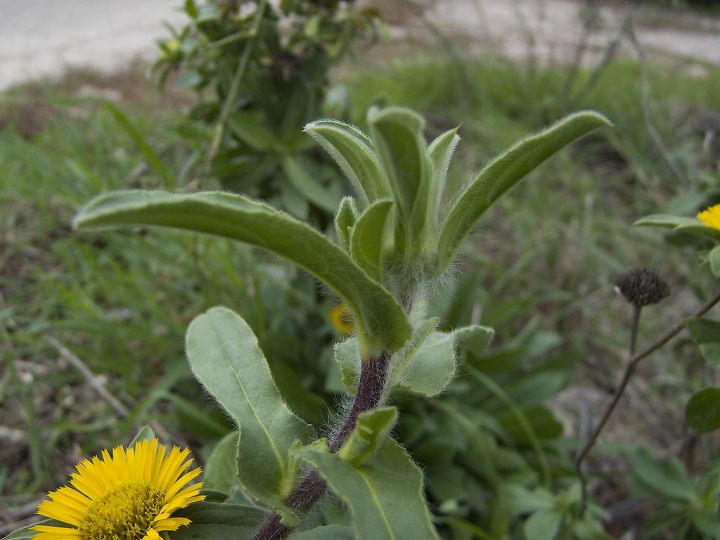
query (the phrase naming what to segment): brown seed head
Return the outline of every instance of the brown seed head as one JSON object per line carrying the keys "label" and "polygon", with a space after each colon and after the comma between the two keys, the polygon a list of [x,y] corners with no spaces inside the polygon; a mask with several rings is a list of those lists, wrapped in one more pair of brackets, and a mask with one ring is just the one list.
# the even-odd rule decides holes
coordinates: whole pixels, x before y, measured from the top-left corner
{"label": "brown seed head", "polygon": [[621,294],[625,297],[628,302],[637,307],[658,303],[670,294],[670,288],[667,283],[660,278],[656,273],[646,268],[637,268],[628,271],[620,275],[615,282],[617,288]]}

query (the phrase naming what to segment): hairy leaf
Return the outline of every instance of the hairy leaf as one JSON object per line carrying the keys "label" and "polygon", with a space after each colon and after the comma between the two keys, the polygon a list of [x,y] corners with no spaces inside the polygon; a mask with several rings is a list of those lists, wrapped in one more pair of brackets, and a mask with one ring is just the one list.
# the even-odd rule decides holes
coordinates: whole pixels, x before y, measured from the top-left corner
{"label": "hairy leaf", "polygon": [[360,466],[372,456],[396,423],[399,414],[395,407],[386,407],[371,410],[360,414],[355,427],[339,452],[340,457],[356,467]]}
{"label": "hairy leaf", "polygon": [[407,454],[397,443],[386,437],[376,453],[359,468],[344,460],[337,454],[330,453],[326,443],[321,441],[295,451],[297,456],[315,468],[328,483],[329,487],[347,504],[352,514],[352,524],[357,540],[399,540],[407,538],[422,540],[439,538],[431,522],[431,517],[423,495],[423,475]]}
{"label": "hairy leaf", "polygon": [[525,176],[548,158],[570,143],[596,128],[611,124],[604,116],[592,111],[585,111],[570,115],[544,131],[523,140],[485,166],[454,203],[443,226],[438,247],[438,271],[443,271],[451,261],[462,241],[476,222],[493,203]]}
{"label": "hairy leaf", "polygon": [[361,323],[369,338],[390,352],[399,349],[410,335],[410,326],[403,309],[387,290],[373,280],[340,248],[314,229],[284,213],[266,205],[238,195],[220,192],[211,192],[191,194],[175,194],[153,191],[122,191],[99,196],[84,206],[74,220],[74,227],[104,226],[138,224],[172,227],[224,236],[259,246],[285,257],[307,270],[339,294]]}
{"label": "hairy leaf", "polygon": [[240,435],[240,430],[229,433],[218,442],[207,460],[203,475],[203,479],[205,488],[227,493],[235,486],[239,484],[238,471],[238,443]]}
{"label": "hairy leaf", "polygon": [[192,372],[238,424],[241,432],[238,445],[238,478],[246,492],[257,499],[278,509],[284,509],[283,501],[293,487],[295,479],[288,457],[289,450],[296,441],[306,442],[313,437],[313,429],[288,409],[275,385],[267,362],[250,327],[240,316],[226,308],[213,308],[193,320],[187,331],[186,349]]}
{"label": "hairy leaf", "polygon": [[438,211],[442,199],[444,187],[450,163],[454,152],[460,139],[457,133],[457,127],[445,132],[436,138],[428,147],[428,153],[433,164],[433,172],[429,189],[428,222],[430,227],[436,227],[438,224]]}
{"label": "hairy leaf", "polygon": [[250,538],[254,532],[266,517],[267,513],[258,507],[246,505],[208,502],[200,502],[192,505],[175,513],[174,516],[187,518],[191,520],[191,524],[172,533],[172,540],[222,540],[246,538]]}
{"label": "hairy leaf", "polygon": [[384,233],[386,221],[393,204],[391,200],[381,200],[373,203],[361,214],[353,228],[350,243],[350,252],[355,262],[376,280],[380,282],[382,271],[382,251],[385,237]]}
{"label": "hairy leaf", "polygon": [[351,232],[357,218],[357,211],[353,197],[346,196],[341,200],[334,222],[336,232],[339,242],[348,253],[350,250],[350,238]]}
{"label": "hairy leaf", "polygon": [[336,344],[333,349],[334,353],[334,357],[340,372],[343,385],[351,395],[356,395],[361,367],[361,361],[357,337],[350,337],[344,341]]}

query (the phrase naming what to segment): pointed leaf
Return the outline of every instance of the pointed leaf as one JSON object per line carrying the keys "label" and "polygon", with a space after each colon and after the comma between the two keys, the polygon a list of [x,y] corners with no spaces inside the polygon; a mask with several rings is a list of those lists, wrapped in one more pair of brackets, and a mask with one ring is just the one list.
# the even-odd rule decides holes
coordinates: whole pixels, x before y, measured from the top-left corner
{"label": "pointed leaf", "polygon": [[266,512],[258,507],[246,505],[211,502],[199,502],[176,512],[172,517],[182,517],[191,520],[190,525],[181,528],[171,534],[172,540],[223,540],[245,538],[250,538],[255,531],[267,516]]}
{"label": "pointed leaf", "polygon": [[328,212],[334,212],[338,206],[338,201],[334,193],[324,187],[311,177],[305,169],[301,166],[299,162],[290,156],[285,156],[282,161],[283,170],[293,186],[309,200],[319,207]]}
{"label": "pointed leaf", "polygon": [[373,142],[393,192],[399,214],[398,225],[403,245],[414,249],[418,246],[410,243],[420,241],[427,217],[430,181],[432,173],[432,164],[429,159],[422,131],[424,127],[424,119],[409,109],[397,107],[390,107],[383,109],[371,109],[368,114],[368,121]]}
{"label": "pointed leaf", "polygon": [[248,494],[265,503],[279,509],[284,509],[283,501],[293,487],[295,479],[288,458],[288,452],[295,441],[305,442],[313,438],[313,429],[288,409],[275,385],[267,362],[250,327],[240,316],[226,308],[213,308],[192,321],[187,331],[186,349],[191,368],[195,376],[240,426],[241,432],[238,447],[238,474],[241,485]]}
{"label": "pointed leaf", "polygon": [[334,347],[334,357],[341,374],[341,380],[350,395],[356,395],[361,367],[361,361],[357,337],[351,337],[344,341],[336,344]]}
{"label": "pointed leaf", "polygon": [[429,190],[428,221],[431,227],[436,227],[438,219],[438,211],[442,198],[447,175],[452,156],[461,138],[457,135],[457,127],[445,132],[436,138],[428,147],[428,153],[433,164],[433,173]]}
{"label": "pointed leaf", "polygon": [[393,204],[392,200],[381,200],[373,203],[360,215],[352,231],[350,246],[350,251],[354,261],[374,279],[380,282],[382,267],[382,252],[385,237],[384,233],[386,221]]}
{"label": "pointed leaf", "polygon": [[304,130],[318,142],[336,162],[349,180],[358,194],[363,205],[391,195],[390,189],[386,182],[376,155],[367,136],[355,127],[336,120],[319,120],[306,125]]}
{"label": "pointed leaf", "polygon": [[206,463],[203,475],[203,480],[205,488],[219,491],[225,493],[229,493],[231,489],[239,484],[238,469],[238,443],[241,431],[237,430],[229,433],[218,442],[209,457]]}
{"label": "pointed leaf", "polygon": [[590,111],[574,113],[536,135],[527,138],[517,144],[485,166],[454,203],[443,226],[438,246],[439,272],[448,266],[461,243],[476,222],[493,203],[525,176],[548,158],[570,143],[596,128],[611,124],[603,115]]}
{"label": "pointed leaf", "polygon": [[339,451],[339,456],[356,467],[360,466],[371,457],[397,422],[398,412],[395,407],[385,407],[364,412],[359,415],[356,425],[348,438]]}
{"label": "pointed leaf", "polygon": [[423,495],[423,475],[407,454],[397,443],[386,437],[376,453],[360,467],[355,467],[336,454],[331,453],[323,440],[296,451],[298,457],[313,466],[327,482],[329,486],[348,506],[352,514],[352,522],[356,540],[397,540],[407,538],[422,540],[439,538],[431,522],[431,517]]}
{"label": "pointed leaf", "polygon": [[84,206],[73,221],[76,228],[99,226],[138,224],[172,227],[224,236],[262,247],[291,260],[317,277],[340,295],[362,325],[367,337],[391,352],[399,349],[410,335],[409,323],[402,308],[387,290],[370,278],[340,248],[314,229],[284,213],[262,203],[234,194],[218,192],[187,194],[175,194],[153,191],[123,191],[99,196]]}
{"label": "pointed leaf", "polygon": [[350,237],[352,228],[357,218],[357,211],[353,197],[346,196],[341,201],[334,221],[336,233],[340,244],[348,253],[350,250]]}
{"label": "pointed leaf", "polygon": [[128,446],[131,447],[137,443],[144,440],[151,440],[157,437],[154,431],[151,427],[147,425],[143,425],[139,430]]}

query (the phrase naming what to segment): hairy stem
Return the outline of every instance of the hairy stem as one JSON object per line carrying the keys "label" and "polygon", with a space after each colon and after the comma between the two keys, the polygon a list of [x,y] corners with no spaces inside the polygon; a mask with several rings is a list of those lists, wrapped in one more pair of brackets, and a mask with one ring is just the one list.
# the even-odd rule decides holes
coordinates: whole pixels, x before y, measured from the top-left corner
{"label": "hairy stem", "polygon": [[[582,469],[583,461],[592,449],[597,441],[600,434],[617,406],[640,362],[661,348],[685,329],[685,321],[687,317],[684,317],[677,323],[664,335],[654,343],[636,355],[635,350],[640,312],[640,308],[635,306],[634,310],[630,344],[630,358],[620,383],[615,392],[600,421],[587,441],[576,457],[575,468],[581,484],[581,494],[580,514],[584,514],[587,504],[587,482]],[[697,309],[690,317],[700,317],[705,314],[720,301],[720,292],[717,292],[714,296]]]}
{"label": "hairy stem", "polygon": [[[357,393],[347,416],[338,430],[330,437],[329,444],[331,452],[337,452],[342,446],[354,428],[359,414],[377,406],[382,399],[386,383],[390,354],[383,353],[366,361],[362,364]],[[287,506],[299,513],[305,513],[310,509],[326,490],[326,483],[316,471],[312,471],[301,481],[286,501]],[[281,523],[281,516],[274,511],[266,520],[255,535],[253,540],[276,540],[283,539],[291,532],[291,528]]]}

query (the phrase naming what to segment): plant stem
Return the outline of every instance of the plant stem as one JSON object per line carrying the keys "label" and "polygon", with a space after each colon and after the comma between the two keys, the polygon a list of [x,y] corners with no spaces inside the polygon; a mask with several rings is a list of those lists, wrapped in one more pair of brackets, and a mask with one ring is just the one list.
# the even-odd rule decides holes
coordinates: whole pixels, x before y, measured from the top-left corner
{"label": "plant stem", "polygon": [[[351,408],[339,429],[330,437],[329,446],[331,452],[337,452],[342,446],[354,428],[358,417],[362,413],[377,406],[383,398],[388,371],[390,355],[385,352],[362,363],[360,378],[357,393]],[[287,506],[299,513],[305,513],[310,509],[326,490],[326,483],[316,471],[312,471],[302,480],[285,502]],[[276,540],[283,539],[291,532],[291,528],[281,523],[281,516],[274,511],[266,520],[255,535],[252,540]]]}
{"label": "plant stem", "polygon": [[[687,317],[684,317],[657,341],[639,353],[635,354],[640,312],[640,307],[634,306],[633,321],[629,351],[630,358],[620,383],[611,401],[607,407],[600,421],[576,458],[575,469],[581,484],[581,494],[580,515],[584,514],[587,504],[587,482],[582,469],[583,461],[592,449],[597,441],[599,436],[615,409],[628,385],[631,378],[640,362],[661,348],[685,329],[685,321]],[[690,317],[700,317],[705,314],[720,301],[720,291],[697,309]]]}

